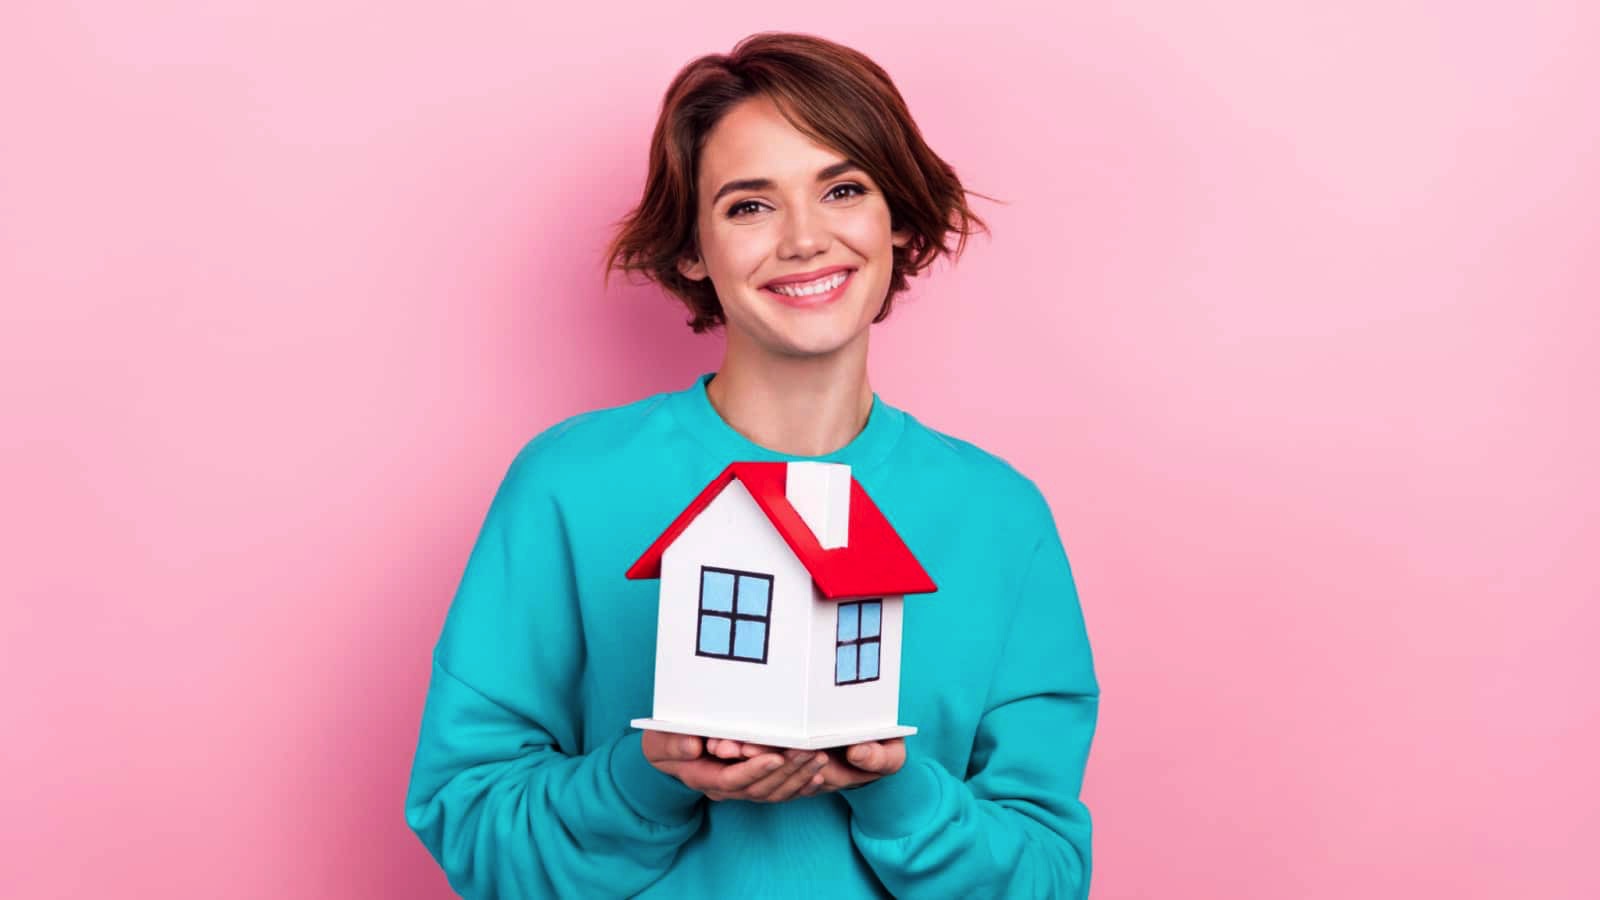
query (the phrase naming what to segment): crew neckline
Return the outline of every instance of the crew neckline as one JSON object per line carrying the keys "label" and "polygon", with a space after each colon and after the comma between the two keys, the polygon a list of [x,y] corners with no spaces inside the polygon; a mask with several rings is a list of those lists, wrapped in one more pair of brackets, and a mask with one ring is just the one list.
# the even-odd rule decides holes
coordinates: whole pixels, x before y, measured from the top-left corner
{"label": "crew neckline", "polygon": [[869,468],[884,460],[904,428],[904,412],[883,401],[874,390],[866,424],[850,442],[830,453],[819,455],[805,455],[785,453],[760,445],[734,429],[712,405],[706,389],[715,372],[700,374],[690,386],[674,395],[673,409],[681,425],[694,435],[719,462],[750,461],[808,461],[845,463],[856,469]]}

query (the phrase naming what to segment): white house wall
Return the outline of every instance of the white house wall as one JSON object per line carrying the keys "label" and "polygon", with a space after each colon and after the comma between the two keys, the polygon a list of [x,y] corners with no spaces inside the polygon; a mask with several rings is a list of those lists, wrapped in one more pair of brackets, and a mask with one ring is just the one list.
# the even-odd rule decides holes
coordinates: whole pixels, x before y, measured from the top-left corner
{"label": "white house wall", "polygon": [[[812,624],[812,584],[809,575],[737,478],[710,503],[664,552],[661,573],[661,598],[655,671],[654,718],[666,720],[725,725],[770,733],[797,734],[803,731]],[[766,664],[696,655],[701,565],[773,575]]]}
{"label": "white house wall", "polygon": [[808,733],[820,735],[897,724],[901,646],[903,596],[893,595],[883,598],[881,618],[880,675],[879,680],[841,685],[835,683],[837,643],[838,601],[828,600],[813,590],[809,656],[811,661],[806,708]]}

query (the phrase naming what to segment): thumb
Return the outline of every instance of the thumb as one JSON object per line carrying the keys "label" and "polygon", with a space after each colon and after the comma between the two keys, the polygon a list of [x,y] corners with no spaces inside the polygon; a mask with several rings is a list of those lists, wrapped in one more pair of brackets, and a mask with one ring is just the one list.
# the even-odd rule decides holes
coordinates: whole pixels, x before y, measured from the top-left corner
{"label": "thumb", "polygon": [[683,735],[676,738],[672,743],[673,756],[678,759],[693,759],[699,757],[702,751],[701,738],[690,735]]}
{"label": "thumb", "polygon": [[875,742],[869,742],[856,745],[849,750],[847,757],[850,763],[866,770],[872,770],[877,766],[878,746]]}

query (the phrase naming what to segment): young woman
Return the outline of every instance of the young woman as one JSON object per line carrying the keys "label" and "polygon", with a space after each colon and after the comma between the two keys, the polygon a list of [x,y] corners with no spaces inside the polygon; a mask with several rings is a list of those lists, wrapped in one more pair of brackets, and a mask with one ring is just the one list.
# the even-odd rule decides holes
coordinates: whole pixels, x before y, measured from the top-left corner
{"label": "young woman", "polygon": [[[569,418],[532,438],[514,458],[490,508],[439,638],[406,805],[407,822],[465,897],[621,896],[702,897],[1087,897],[1091,820],[1078,795],[1097,716],[1099,692],[1073,578],[1048,505],[1031,480],[980,447],[934,431],[878,397],[868,385],[868,337],[908,280],[977,224],[953,170],[927,147],[887,73],[859,52],[812,36],[764,33],[688,65],[669,86],[655,131],[643,199],[609,248],[608,266],[645,273],[688,306],[693,331],[722,328],[727,340],[721,365],[685,388]],[[629,720],[651,714],[658,582],[625,580],[624,570],[729,461],[814,460],[846,463],[939,586],[904,602],[899,718],[918,727],[917,735],[829,751],[801,751],[631,729]]]}

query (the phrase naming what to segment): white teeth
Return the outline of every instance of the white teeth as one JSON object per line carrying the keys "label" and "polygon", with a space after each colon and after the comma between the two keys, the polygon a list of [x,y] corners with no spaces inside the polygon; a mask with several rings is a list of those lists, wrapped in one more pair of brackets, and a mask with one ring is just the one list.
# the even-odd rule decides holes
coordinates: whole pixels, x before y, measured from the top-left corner
{"label": "white teeth", "polygon": [[811,282],[800,285],[774,285],[769,289],[783,294],[796,297],[809,296],[830,291],[842,284],[850,273],[845,271]]}

